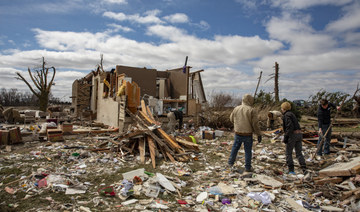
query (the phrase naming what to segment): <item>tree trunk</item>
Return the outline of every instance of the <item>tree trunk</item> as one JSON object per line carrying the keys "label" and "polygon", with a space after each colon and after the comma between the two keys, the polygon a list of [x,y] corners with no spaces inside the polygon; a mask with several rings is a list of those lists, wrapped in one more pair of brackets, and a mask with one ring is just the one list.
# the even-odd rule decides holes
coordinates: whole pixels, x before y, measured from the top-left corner
{"label": "tree trunk", "polygon": [[49,94],[47,93],[43,93],[39,98],[39,106],[40,110],[46,112],[48,106],[48,102]]}
{"label": "tree trunk", "polygon": [[274,78],[275,82],[274,90],[275,96],[275,101],[277,102],[281,101],[279,99],[279,85],[278,81],[279,71],[279,65],[276,61],[275,64],[275,74]]}

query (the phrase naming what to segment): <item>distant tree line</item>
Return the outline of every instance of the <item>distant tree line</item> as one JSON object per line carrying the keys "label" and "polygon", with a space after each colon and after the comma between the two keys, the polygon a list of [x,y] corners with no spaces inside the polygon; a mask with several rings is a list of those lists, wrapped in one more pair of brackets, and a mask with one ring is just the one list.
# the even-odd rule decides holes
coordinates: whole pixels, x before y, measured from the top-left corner
{"label": "distant tree line", "polygon": [[[21,92],[17,90],[19,89],[13,88],[8,89],[2,88],[0,90],[0,104],[3,106],[38,106],[39,104],[39,99],[32,93],[28,91],[26,92]],[[49,100],[50,104],[54,104],[58,105],[59,104],[72,104],[69,102],[65,102],[60,100],[60,98],[55,97],[50,94],[49,96]]]}

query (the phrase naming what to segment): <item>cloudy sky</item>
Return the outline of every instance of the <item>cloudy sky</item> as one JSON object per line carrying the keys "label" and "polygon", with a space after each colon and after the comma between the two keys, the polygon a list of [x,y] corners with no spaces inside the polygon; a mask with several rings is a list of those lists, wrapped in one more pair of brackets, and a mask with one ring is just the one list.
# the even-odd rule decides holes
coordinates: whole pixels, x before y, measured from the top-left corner
{"label": "cloudy sky", "polygon": [[340,91],[352,94],[360,80],[360,1],[356,0],[179,0],[61,0],[54,1],[37,0],[0,1],[0,88],[17,88],[22,91],[28,90],[24,83],[15,79],[15,73],[20,72],[28,78],[26,71],[40,66],[43,56],[49,66],[55,66],[57,71],[52,94],[65,100],[70,100],[72,82],[84,76],[96,67],[100,60],[100,54],[104,54],[104,68],[109,71],[117,65],[153,68],[161,70],[183,67],[186,55],[192,71],[205,70],[202,74],[204,87],[207,94],[222,92],[238,95],[255,92],[259,72],[263,70],[263,77],[259,88],[267,92],[273,92],[273,82],[267,80],[274,71],[274,64],[278,61],[280,68],[280,98],[305,99],[322,89],[329,91]]}

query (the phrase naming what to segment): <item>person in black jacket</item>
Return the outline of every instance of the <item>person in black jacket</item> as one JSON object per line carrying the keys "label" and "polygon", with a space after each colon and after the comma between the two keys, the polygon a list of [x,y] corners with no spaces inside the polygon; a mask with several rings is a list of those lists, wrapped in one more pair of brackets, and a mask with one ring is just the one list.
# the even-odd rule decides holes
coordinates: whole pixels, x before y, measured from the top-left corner
{"label": "person in black jacket", "polygon": [[325,141],[322,145],[318,150],[317,155],[322,156],[323,152],[326,156],[330,154],[330,147],[331,133],[332,129],[328,127],[330,127],[331,121],[331,108],[336,108],[336,107],[333,103],[327,102],[329,101],[325,99],[321,99],[317,114],[318,120],[319,133],[319,137],[317,145],[320,145],[321,139],[322,141],[322,136],[326,133],[328,129],[329,131],[326,136]]}
{"label": "person in black jacket", "polygon": [[302,153],[302,134],[298,120],[297,121],[295,114],[290,111],[291,107],[291,105],[289,102],[285,102],[281,104],[281,110],[283,114],[283,123],[284,137],[283,141],[286,145],[286,161],[288,168],[289,174],[295,174],[294,169],[294,164],[292,156],[293,149],[295,148],[296,156],[304,174],[307,172],[306,163]]}

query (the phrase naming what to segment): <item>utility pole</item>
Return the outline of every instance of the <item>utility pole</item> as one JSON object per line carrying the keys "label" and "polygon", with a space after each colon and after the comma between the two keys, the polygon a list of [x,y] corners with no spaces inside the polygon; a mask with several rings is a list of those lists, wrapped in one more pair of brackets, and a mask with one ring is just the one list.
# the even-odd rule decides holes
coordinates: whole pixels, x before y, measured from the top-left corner
{"label": "utility pole", "polygon": [[275,102],[279,102],[280,101],[279,98],[279,85],[278,81],[279,75],[279,65],[276,61],[275,64],[275,74],[274,79],[275,83],[274,88],[275,98]]}

